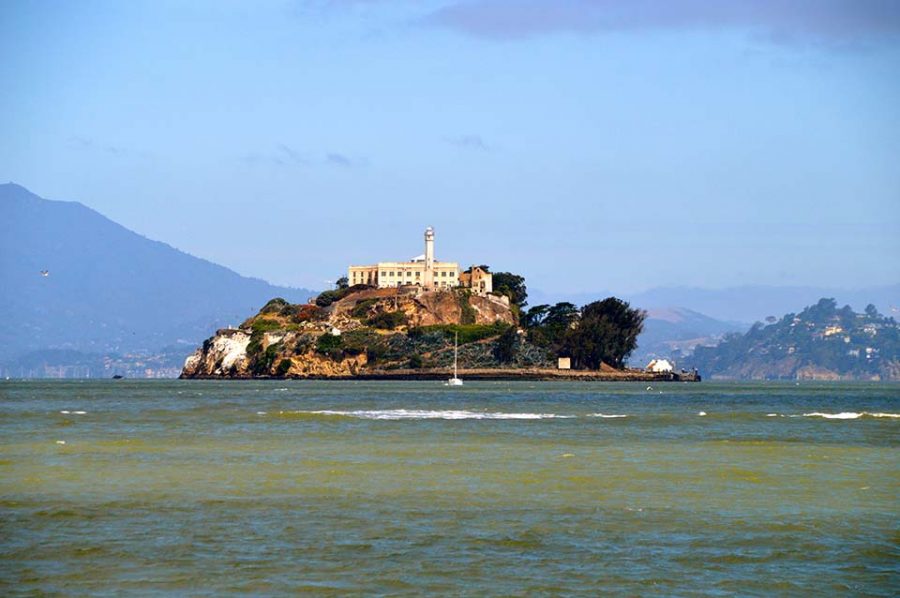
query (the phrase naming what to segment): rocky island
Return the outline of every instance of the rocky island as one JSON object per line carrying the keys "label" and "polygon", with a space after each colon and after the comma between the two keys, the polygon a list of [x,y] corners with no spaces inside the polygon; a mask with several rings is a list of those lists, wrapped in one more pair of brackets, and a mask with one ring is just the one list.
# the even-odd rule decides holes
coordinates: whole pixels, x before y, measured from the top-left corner
{"label": "rocky island", "polygon": [[635,348],[646,314],[613,297],[578,308],[570,303],[534,306],[525,311],[527,294],[524,278],[508,272],[491,272],[488,265],[472,266],[462,272],[456,262],[439,261],[434,258],[434,229],[425,229],[425,253],[405,262],[390,261],[363,266],[351,266],[335,287],[304,304],[292,304],[279,297],[270,301],[255,315],[236,328],[221,329],[186,360],[181,378],[376,378],[389,379],[446,378],[452,366],[457,342],[460,374],[471,379],[542,379],[629,380],[698,379],[695,374],[655,373],[625,369],[625,360]]}
{"label": "rocky island", "polygon": [[[595,368],[559,370],[558,349],[546,341],[552,322],[548,322],[542,337],[540,326],[521,327],[515,306],[505,296],[472,294],[468,289],[374,288],[358,285],[335,291],[327,291],[308,304],[293,304],[275,298],[237,328],[221,329],[186,359],[181,378],[444,379],[452,367],[455,341],[459,343],[458,356],[461,375],[471,379],[671,380],[678,375],[649,373],[615,367],[602,362]],[[575,330],[566,323],[565,330]]]}

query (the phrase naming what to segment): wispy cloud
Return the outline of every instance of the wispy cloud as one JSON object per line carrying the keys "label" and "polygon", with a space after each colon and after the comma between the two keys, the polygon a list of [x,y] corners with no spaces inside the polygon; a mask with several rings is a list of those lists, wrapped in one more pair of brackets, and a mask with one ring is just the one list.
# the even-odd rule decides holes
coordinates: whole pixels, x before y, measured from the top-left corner
{"label": "wispy cloud", "polygon": [[864,43],[875,39],[900,36],[900,2],[892,0],[553,0],[462,0],[445,6],[425,17],[426,23],[458,30],[474,36],[497,39],[525,38],[557,33],[593,34],[608,32],[659,29],[741,28],[754,31],[775,42],[812,42],[836,45]]}
{"label": "wispy cloud", "polygon": [[301,151],[285,143],[276,143],[271,151],[252,151],[241,156],[240,161],[252,165],[263,165],[267,164],[271,166],[284,167],[327,165],[343,168],[351,168],[365,164],[363,160],[352,158],[341,152],[329,152],[320,158],[314,158],[310,152]]}
{"label": "wispy cloud", "polygon": [[276,144],[277,153],[286,160],[298,164],[306,164],[310,161],[305,158],[297,151],[291,147],[283,143]]}
{"label": "wispy cloud", "polygon": [[484,151],[488,151],[489,148],[480,135],[469,134],[459,136],[446,138],[447,142],[458,147]]}
{"label": "wispy cloud", "polygon": [[351,168],[354,164],[353,160],[341,153],[332,152],[326,155],[326,161],[328,164],[344,168]]}
{"label": "wispy cloud", "polygon": [[95,152],[101,152],[120,157],[133,156],[144,158],[148,157],[149,153],[145,151],[135,150],[116,145],[106,144],[98,142],[91,138],[80,136],[73,136],[68,139],[68,146],[78,149]]}

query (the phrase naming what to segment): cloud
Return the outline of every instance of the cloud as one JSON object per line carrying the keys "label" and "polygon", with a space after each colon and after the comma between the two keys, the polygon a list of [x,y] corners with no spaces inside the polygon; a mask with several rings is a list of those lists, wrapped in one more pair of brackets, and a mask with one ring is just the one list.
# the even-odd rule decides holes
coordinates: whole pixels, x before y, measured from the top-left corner
{"label": "cloud", "polygon": [[305,164],[309,162],[298,152],[286,144],[280,143],[276,145],[279,156],[283,156],[288,161],[299,164]]}
{"label": "cloud", "polygon": [[339,153],[328,153],[326,156],[326,162],[329,164],[345,168],[349,168],[354,165],[353,161],[348,157],[343,154]]}
{"label": "cloud", "polygon": [[239,157],[241,161],[252,166],[263,165],[282,167],[331,165],[342,168],[352,168],[366,164],[364,160],[350,157],[345,154],[337,152],[327,152],[321,160],[310,157],[311,152],[300,151],[284,143],[276,143],[273,150],[261,152],[255,151],[247,153]]}
{"label": "cloud", "polygon": [[119,157],[134,157],[145,158],[150,156],[149,152],[131,149],[125,147],[100,143],[91,138],[79,136],[73,136],[68,139],[68,145],[73,148],[93,152],[102,152]]}
{"label": "cloud", "polygon": [[592,34],[657,29],[712,29],[731,28],[752,30],[777,43],[814,42],[835,45],[864,43],[875,39],[900,36],[900,2],[894,0],[461,0],[443,7],[424,18],[426,23],[456,30],[478,37],[497,39],[518,39],[558,33]]}
{"label": "cloud", "polygon": [[479,150],[484,151],[488,151],[488,146],[479,135],[469,134],[456,137],[447,138],[446,141],[451,144],[462,148]]}

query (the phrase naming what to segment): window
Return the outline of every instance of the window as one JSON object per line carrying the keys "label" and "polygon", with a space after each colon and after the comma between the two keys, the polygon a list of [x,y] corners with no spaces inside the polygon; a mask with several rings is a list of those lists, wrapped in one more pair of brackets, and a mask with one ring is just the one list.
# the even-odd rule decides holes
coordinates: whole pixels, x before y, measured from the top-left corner
{"label": "window", "polygon": [[417,271],[416,272],[415,274],[416,278],[420,278],[421,272]]}
{"label": "window", "polygon": [[447,276],[447,272],[445,271],[440,273],[442,277],[446,277]]}

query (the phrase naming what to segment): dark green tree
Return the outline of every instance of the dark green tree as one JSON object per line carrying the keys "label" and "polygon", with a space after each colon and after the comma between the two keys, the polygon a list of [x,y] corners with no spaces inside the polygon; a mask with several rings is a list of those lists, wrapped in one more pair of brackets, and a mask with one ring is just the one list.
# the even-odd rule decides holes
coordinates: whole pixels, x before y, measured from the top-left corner
{"label": "dark green tree", "polygon": [[342,276],[336,280],[335,285],[337,289],[341,290],[349,288],[349,280],[347,276]]}
{"label": "dark green tree", "polygon": [[507,272],[497,272],[492,275],[493,293],[507,296],[511,304],[517,306],[520,310],[527,305],[527,290],[524,277]]}
{"label": "dark green tree", "polygon": [[569,328],[565,334],[561,352],[572,357],[577,368],[597,369],[604,363],[619,369],[623,368],[628,357],[637,346],[637,338],[643,328],[646,312],[632,307],[626,302],[614,297],[588,304],[582,308],[580,317],[574,327]]}
{"label": "dark green tree", "polygon": [[518,332],[516,326],[509,326],[498,338],[495,344],[494,351],[494,357],[501,363],[509,363],[513,361],[517,352],[518,340]]}

